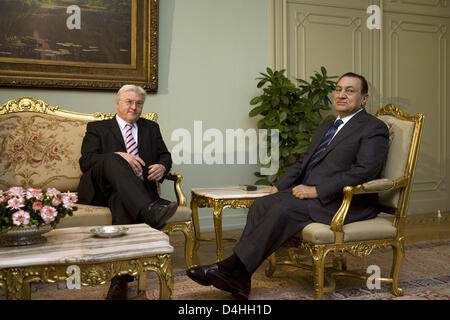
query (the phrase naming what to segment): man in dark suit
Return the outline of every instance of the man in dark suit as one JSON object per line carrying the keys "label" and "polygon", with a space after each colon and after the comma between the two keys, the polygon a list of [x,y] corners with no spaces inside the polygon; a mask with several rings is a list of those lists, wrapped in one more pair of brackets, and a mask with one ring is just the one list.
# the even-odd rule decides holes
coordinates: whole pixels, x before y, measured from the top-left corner
{"label": "man in dark suit", "polygon": [[[83,174],[80,180],[79,189],[79,202],[85,204],[108,206],[112,212],[112,224],[130,224],[144,222],[156,229],[161,229],[177,209],[177,203],[168,201],[159,197],[157,190],[156,182],[162,182],[172,165],[171,157],[162,138],[158,123],[140,118],[145,100],[146,93],[143,88],[133,85],[125,85],[117,92],[115,104],[118,112],[113,119],[88,123],[85,136],[83,140],[79,163]],[[132,277],[115,277],[112,282],[106,299],[125,299],[127,286],[126,282],[132,280]]]}
{"label": "man in dark suit", "polygon": [[[334,94],[333,105],[338,114],[338,119],[323,122],[316,131],[304,158],[293,165],[279,178],[272,188],[269,195],[256,200],[249,210],[247,221],[240,240],[234,248],[232,256],[216,264],[196,267],[187,270],[187,275],[195,281],[203,285],[212,285],[219,289],[232,293],[237,299],[248,299],[251,285],[251,276],[263,261],[288,239],[312,222],[330,224],[333,216],[340,206],[343,198],[343,186],[356,185],[378,177],[384,164],[388,149],[389,134],[387,126],[380,120],[366,112],[364,107],[368,99],[368,85],[364,77],[353,73],[345,73],[338,81]],[[358,195],[353,198],[345,223],[374,218],[377,213],[377,195]]]}

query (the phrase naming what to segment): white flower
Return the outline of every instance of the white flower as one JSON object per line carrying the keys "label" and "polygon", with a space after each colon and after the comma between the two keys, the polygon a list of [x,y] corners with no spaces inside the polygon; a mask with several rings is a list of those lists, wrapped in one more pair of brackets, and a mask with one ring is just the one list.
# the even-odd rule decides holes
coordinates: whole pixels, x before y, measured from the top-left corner
{"label": "white flower", "polygon": [[25,190],[21,187],[12,187],[7,191],[7,195],[10,196],[21,197],[25,194]]}
{"label": "white flower", "polygon": [[12,214],[12,218],[13,222],[14,225],[19,226],[22,224],[24,225],[28,225],[30,221],[30,215],[28,212],[21,210],[19,210]]}
{"label": "white flower", "polygon": [[47,196],[51,197],[55,197],[62,192],[60,192],[60,191],[55,188],[47,188],[46,193]]}
{"label": "white flower", "polygon": [[41,208],[40,213],[41,218],[43,219],[46,224],[53,222],[58,214],[57,210],[53,207],[49,206],[45,206]]}
{"label": "white flower", "polygon": [[24,207],[24,199],[21,197],[18,198],[14,197],[10,199],[9,198],[7,208],[19,210],[20,208]]}
{"label": "white flower", "polygon": [[44,196],[43,195],[40,189],[28,188],[26,191],[26,198],[28,199],[35,198],[39,200],[42,200]]}
{"label": "white flower", "polygon": [[70,201],[71,199],[74,203],[78,201],[78,198],[76,193],[72,193],[69,191],[68,191],[65,193],[63,194],[70,198]]}
{"label": "white flower", "polygon": [[69,210],[72,210],[74,205],[74,203],[70,197],[68,196],[64,196],[62,197],[62,201],[64,208],[65,208]]}

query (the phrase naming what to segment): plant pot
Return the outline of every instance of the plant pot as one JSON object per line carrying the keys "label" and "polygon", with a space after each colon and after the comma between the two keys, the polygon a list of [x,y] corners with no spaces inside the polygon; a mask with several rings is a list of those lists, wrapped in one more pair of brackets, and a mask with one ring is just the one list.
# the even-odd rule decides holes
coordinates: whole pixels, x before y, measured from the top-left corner
{"label": "plant pot", "polygon": [[35,225],[30,227],[15,227],[11,228],[8,232],[0,237],[0,246],[22,246],[27,245],[40,244],[45,242],[48,240],[41,235],[52,230],[52,226],[49,224],[44,225],[38,226]]}

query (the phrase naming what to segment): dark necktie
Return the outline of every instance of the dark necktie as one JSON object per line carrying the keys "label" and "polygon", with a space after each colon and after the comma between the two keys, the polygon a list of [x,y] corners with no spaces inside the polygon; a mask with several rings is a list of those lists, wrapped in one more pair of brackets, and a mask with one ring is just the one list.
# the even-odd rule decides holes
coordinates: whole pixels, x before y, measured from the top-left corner
{"label": "dark necktie", "polygon": [[305,174],[303,180],[303,184],[306,184],[310,173],[312,168],[316,163],[328,145],[331,141],[340,125],[344,122],[340,119],[338,119],[330,128],[316,149],[314,153],[311,157],[305,170]]}

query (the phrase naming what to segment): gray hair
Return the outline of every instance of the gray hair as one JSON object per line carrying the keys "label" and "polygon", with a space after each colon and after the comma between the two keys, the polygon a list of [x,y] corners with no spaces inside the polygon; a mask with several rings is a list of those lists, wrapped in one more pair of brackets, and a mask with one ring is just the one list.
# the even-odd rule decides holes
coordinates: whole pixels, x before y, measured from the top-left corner
{"label": "gray hair", "polygon": [[135,85],[131,84],[125,84],[127,85],[123,85],[118,91],[116,95],[116,101],[119,101],[121,96],[124,92],[133,91],[141,95],[143,101],[145,101],[146,95],[146,91],[140,86]]}

